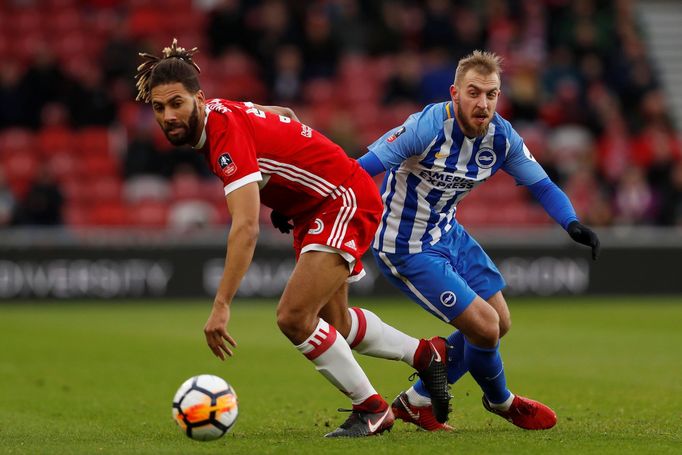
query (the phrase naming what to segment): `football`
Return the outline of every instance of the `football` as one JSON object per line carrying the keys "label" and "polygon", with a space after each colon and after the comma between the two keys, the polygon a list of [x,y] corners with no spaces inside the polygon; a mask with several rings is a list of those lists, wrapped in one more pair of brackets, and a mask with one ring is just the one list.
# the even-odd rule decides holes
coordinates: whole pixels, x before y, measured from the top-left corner
{"label": "football", "polygon": [[238,407],[237,396],[233,388],[223,379],[217,376],[204,374],[192,377],[184,382],[177,391],[174,397],[172,407],[173,418],[181,430],[190,438],[201,441],[208,441],[220,438],[232,428],[238,416]]}

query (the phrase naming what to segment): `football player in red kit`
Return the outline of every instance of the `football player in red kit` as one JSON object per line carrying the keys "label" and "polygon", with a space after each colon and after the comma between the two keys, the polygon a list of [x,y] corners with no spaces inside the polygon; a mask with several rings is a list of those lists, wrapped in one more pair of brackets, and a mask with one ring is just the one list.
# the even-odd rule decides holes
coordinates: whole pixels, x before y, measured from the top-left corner
{"label": "football player in red kit", "polygon": [[204,332],[210,349],[222,360],[231,355],[236,342],[227,330],[231,302],[251,262],[259,231],[259,208],[260,202],[293,220],[296,265],[277,307],[277,324],[286,337],[312,362],[320,373],[352,400],[351,415],[341,426],[325,436],[332,437],[352,437],[378,434],[393,427],[394,416],[386,401],[377,393],[351,353],[351,349],[371,356],[404,361],[414,367],[432,392],[434,414],[441,423],[447,420],[449,396],[446,373],[446,346],[443,338],[415,339],[386,324],[368,310],[348,307],[347,282],[359,279],[364,273],[360,258],[369,246],[380,220],[382,201],[373,180],[338,146],[318,132],[299,122],[289,109],[216,99],[206,99],[198,81],[199,68],[191,58],[196,49],[188,50],[178,47],[175,39],[160,57],[141,53],[145,61],[138,69],[138,100],[151,103],[156,119],[170,142],[175,145],[190,144],[205,157],[211,169],[223,182],[227,206],[232,218],[228,239],[225,267]]}

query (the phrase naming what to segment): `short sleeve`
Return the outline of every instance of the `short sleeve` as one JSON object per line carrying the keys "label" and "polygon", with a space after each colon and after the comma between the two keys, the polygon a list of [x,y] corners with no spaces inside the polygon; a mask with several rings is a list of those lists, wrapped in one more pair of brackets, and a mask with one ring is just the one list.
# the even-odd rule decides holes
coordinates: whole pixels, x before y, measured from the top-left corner
{"label": "short sleeve", "polygon": [[374,153],[381,162],[386,170],[397,166],[410,157],[416,155],[420,155],[432,140],[435,134],[433,117],[438,111],[438,105],[428,105],[423,111],[410,115],[406,121],[402,125],[387,132],[376,141],[369,146],[368,150]]}
{"label": "short sleeve", "polygon": [[235,121],[228,122],[226,118],[216,115],[214,119],[209,118],[207,129],[210,151],[209,157],[211,170],[221,179],[224,185],[224,192],[226,196],[233,191],[251,182],[258,182],[262,179],[257,160],[254,139],[248,130],[242,127]]}

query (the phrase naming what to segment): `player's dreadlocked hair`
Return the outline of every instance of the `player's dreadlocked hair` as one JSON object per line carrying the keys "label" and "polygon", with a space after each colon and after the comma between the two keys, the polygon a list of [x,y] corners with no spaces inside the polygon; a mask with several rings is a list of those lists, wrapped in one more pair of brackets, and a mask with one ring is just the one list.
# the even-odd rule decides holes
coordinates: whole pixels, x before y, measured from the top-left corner
{"label": "player's dreadlocked hair", "polygon": [[145,61],[137,67],[138,72],[135,77],[137,81],[136,85],[138,92],[136,100],[147,103],[151,101],[151,89],[158,85],[180,82],[191,93],[196,93],[200,88],[198,77],[200,70],[199,66],[193,61],[192,56],[199,50],[195,47],[189,50],[178,46],[177,40],[175,37],[170,47],[164,47],[161,57],[145,53],[138,53]]}

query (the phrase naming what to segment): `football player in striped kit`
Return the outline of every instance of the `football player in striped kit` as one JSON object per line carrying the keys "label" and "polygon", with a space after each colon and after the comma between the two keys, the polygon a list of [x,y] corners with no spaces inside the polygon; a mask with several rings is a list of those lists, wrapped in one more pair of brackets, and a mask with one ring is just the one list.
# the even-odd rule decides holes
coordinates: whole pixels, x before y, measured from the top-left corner
{"label": "football player in striped kit", "polygon": [[[448,338],[449,353],[448,380],[452,385],[468,370],[483,390],[483,406],[524,429],[548,429],[556,424],[556,415],[550,408],[536,401],[513,394],[508,388],[499,349],[499,340],[510,328],[510,313],[502,293],[505,283],[499,271],[481,247],[455,219],[457,203],[471,191],[501,169],[513,176],[518,184],[526,186],[548,212],[577,242],[590,246],[595,260],[599,251],[599,240],[592,231],[580,223],[568,198],[547,176],[509,122],[496,113],[496,105],[500,92],[501,59],[493,53],[477,51],[459,61],[449,101],[426,106],[421,112],[411,115],[402,126],[387,133],[368,147],[369,151],[358,160],[371,176],[386,171],[381,191],[385,208],[373,244],[373,251],[382,272],[391,282],[427,311],[457,328]],[[429,392],[419,382],[397,397],[392,406],[396,417],[429,430],[450,430],[449,426],[432,418]]]}
{"label": "football player in striped kit", "polygon": [[138,69],[138,99],[151,103],[156,119],[169,141],[175,145],[190,144],[205,157],[211,169],[223,182],[227,206],[232,216],[224,270],[204,332],[207,343],[214,354],[222,360],[231,355],[236,342],[226,329],[230,319],[230,306],[241,281],[251,262],[259,231],[260,202],[293,221],[294,247],[297,263],[277,307],[277,323],[282,332],[325,378],[351,399],[350,417],[327,437],[354,437],[374,435],[390,429],[395,421],[391,407],[376,391],[352,354],[351,349],[367,355],[406,362],[416,369],[433,398],[433,412],[443,423],[447,419],[449,396],[446,373],[446,351],[444,338],[415,339],[382,322],[374,313],[362,308],[348,308],[347,283],[361,278],[364,273],[360,257],[369,248],[382,211],[381,198],[373,181],[341,148],[316,131],[299,122],[291,110],[220,99],[206,99],[199,85],[197,66],[191,57],[197,49],[185,50],[174,40],[161,57],[141,53],[145,61]]}

